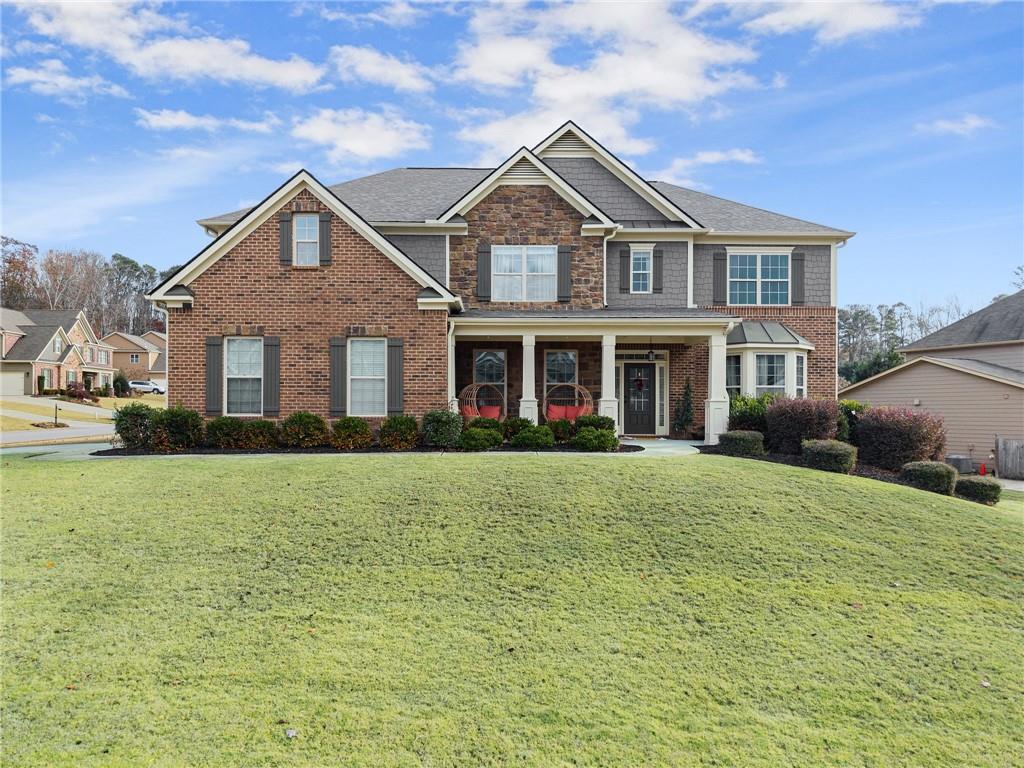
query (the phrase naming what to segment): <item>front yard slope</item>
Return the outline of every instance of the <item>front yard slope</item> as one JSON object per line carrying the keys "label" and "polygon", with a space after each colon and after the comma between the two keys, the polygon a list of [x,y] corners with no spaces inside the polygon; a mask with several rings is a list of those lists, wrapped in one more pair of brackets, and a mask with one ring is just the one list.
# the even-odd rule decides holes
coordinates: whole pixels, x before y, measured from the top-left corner
{"label": "front yard slope", "polygon": [[380,456],[265,456],[64,462],[2,458],[3,730],[1,762],[6,766],[211,765],[647,766],[1019,766],[1024,728],[1024,505],[983,506],[868,480],[712,455],[679,460],[633,457],[417,455]]}

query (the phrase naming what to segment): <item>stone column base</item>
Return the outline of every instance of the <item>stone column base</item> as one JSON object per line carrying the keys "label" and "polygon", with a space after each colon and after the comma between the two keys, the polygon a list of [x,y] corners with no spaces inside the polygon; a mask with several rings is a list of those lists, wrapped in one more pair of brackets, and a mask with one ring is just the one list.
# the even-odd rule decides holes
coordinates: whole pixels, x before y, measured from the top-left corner
{"label": "stone column base", "polygon": [[521,398],[519,404],[519,416],[528,419],[534,424],[538,424],[538,401],[535,399],[531,399]]}
{"label": "stone column base", "polygon": [[729,399],[709,399],[704,402],[705,412],[705,445],[716,445],[720,434],[728,430],[729,412]]}

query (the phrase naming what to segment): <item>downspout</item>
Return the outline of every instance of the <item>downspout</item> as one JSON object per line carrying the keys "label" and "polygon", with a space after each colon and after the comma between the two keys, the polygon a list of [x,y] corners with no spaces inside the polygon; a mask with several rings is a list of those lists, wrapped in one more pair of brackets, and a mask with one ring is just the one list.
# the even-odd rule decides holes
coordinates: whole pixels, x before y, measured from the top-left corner
{"label": "downspout", "polygon": [[618,233],[623,228],[621,224],[617,224],[613,230],[603,238],[603,267],[602,271],[603,275],[603,306],[608,307],[607,296],[607,247],[608,241]]}

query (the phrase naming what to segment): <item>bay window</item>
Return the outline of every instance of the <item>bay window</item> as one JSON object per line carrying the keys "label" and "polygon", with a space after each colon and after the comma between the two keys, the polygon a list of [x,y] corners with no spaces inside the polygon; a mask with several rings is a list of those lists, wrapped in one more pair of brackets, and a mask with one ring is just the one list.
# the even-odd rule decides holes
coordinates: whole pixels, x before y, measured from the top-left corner
{"label": "bay window", "polygon": [[735,397],[741,395],[741,356],[736,354],[726,356],[726,389],[729,397]]}
{"label": "bay window", "polygon": [[258,337],[229,337],[224,339],[225,351],[225,414],[236,416],[262,416],[262,407],[263,339]]}
{"label": "bay window", "polygon": [[387,358],[387,339],[354,338],[349,341],[349,403],[348,414],[355,416],[387,416],[386,394]]}
{"label": "bay window", "polygon": [[759,396],[766,394],[786,395],[785,354],[756,354],[755,358],[756,372],[756,383],[755,394]]}
{"label": "bay window", "polygon": [[790,248],[784,252],[748,253],[729,251],[728,258],[728,303],[734,305],[788,305],[790,293]]}
{"label": "bay window", "polygon": [[293,250],[293,263],[297,266],[319,266],[319,214],[296,214],[293,218],[294,245]]}
{"label": "bay window", "polygon": [[532,302],[557,301],[557,245],[538,245],[518,246],[496,245],[491,247],[492,281],[491,301]]}
{"label": "bay window", "polygon": [[797,354],[795,363],[796,365],[795,396],[798,398],[804,398],[806,395],[806,386],[805,382],[806,372],[806,356],[801,354]]}

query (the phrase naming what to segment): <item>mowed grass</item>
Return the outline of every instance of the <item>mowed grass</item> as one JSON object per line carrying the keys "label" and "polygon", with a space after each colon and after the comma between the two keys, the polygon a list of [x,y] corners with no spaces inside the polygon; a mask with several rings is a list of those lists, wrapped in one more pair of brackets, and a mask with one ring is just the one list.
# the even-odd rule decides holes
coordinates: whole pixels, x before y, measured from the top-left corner
{"label": "mowed grass", "polygon": [[99,406],[113,410],[131,403],[141,403],[154,408],[158,408],[162,409],[167,407],[167,400],[166,395],[150,394],[143,394],[138,396],[129,398],[99,397]]}
{"label": "mowed grass", "polygon": [[90,422],[98,421],[108,423],[112,421],[105,412],[97,409],[95,413],[90,413],[82,408],[66,407],[63,401],[41,398],[37,402],[29,403],[5,401],[0,400],[0,411],[5,411],[13,415],[17,418],[22,418],[21,413],[38,415],[43,420],[54,420],[54,404],[58,406],[57,416],[58,420],[65,421],[69,419]]}
{"label": "mowed grass", "polygon": [[6,413],[0,412],[0,431],[11,431],[30,430],[39,429],[32,425],[32,422],[26,419],[10,415]]}
{"label": "mowed grass", "polygon": [[408,766],[1015,766],[1024,754],[1024,505],[983,506],[878,482],[738,459],[407,454],[388,456],[312,456],[120,459],[76,463],[2,458],[4,766],[279,765]]}

